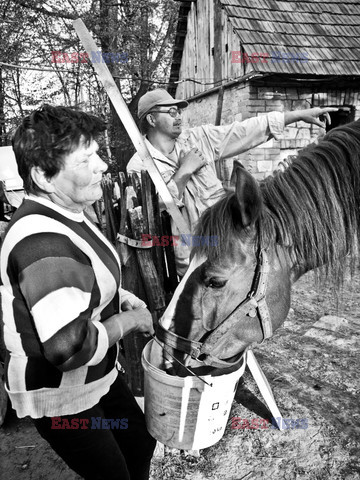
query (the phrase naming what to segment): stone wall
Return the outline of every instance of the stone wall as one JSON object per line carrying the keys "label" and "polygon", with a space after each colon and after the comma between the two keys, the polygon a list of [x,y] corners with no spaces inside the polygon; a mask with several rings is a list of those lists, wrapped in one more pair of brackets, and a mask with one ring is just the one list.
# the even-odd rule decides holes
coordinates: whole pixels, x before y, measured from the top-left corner
{"label": "stone wall", "polygon": [[[259,86],[252,83],[238,85],[225,89],[223,103],[221,125],[244,120],[250,117],[263,115],[271,111],[289,111],[309,108],[313,106],[321,106],[354,107],[354,120],[360,119],[360,91],[349,89],[339,90],[321,89],[316,86],[316,92],[310,87],[299,87],[279,88],[272,86]],[[286,126],[282,137],[278,142],[273,139],[262,145],[236,157],[227,160],[222,164],[219,173],[226,188],[229,184],[234,158],[240,160],[249,171],[259,180],[271,174],[281,160],[290,155],[294,155],[300,150],[324,135],[325,131],[314,125],[309,125],[302,121]],[[214,93],[191,101],[183,115],[184,127],[201,125],[215,122],[218,94]]]}

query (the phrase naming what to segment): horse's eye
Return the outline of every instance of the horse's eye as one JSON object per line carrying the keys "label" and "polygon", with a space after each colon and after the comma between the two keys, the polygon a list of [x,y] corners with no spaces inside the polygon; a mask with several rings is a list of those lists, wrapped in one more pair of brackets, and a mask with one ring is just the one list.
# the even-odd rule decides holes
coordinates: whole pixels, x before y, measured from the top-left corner
{"label": "horse's eye", "polygon": [[227,280],[225,279],[215,278],[211,278],[208,283],[208,287],[215,288],[222,288],[227,282]]}

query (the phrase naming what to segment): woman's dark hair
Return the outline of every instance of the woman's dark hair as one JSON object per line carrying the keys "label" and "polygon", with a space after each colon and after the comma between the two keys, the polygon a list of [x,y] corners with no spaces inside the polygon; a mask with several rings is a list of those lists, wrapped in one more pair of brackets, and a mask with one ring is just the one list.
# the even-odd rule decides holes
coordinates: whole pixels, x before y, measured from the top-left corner
{"label": "woman's dark hair", "polygon": [[80,140],[84,138],[85,144],[89,144],[98,134],[106,129],[106,123],[101,119],[95,116],[70,107],[54,106],[45,104],[25,118],[15,132],[12,143],[20,175],[24,183],[24,188],[27,193],[35,193],[42,190],[33,182],[31,175],[31,167],[40,167],[48,178],[55,176],[63,166],[65,156],[73,152],[79,146]]}

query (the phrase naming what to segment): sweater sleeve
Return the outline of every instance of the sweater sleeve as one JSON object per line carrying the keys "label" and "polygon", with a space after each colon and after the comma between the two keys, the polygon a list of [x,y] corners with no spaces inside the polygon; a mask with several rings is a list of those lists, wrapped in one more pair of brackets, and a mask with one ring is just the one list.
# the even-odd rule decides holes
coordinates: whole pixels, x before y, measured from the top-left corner
{"label": "sweater sleeve", "polygon": [[9,258],[9,275],[17,284],[29,311],[46,359],[62,371],[69,371],[85,365],[94,365],[100,362],[106,354],[108,347],[108,338],[105,328],[100,322],[91,320],[93,309],[99,305],[99,298],[95,275],[88,257],[64,235],[51,233],[42,233],[27,237],[17,244]]}

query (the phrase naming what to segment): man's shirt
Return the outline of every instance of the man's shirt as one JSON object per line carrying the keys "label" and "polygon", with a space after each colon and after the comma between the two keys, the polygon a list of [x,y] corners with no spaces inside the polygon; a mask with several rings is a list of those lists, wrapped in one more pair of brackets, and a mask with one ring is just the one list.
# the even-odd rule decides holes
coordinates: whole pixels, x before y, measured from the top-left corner
{"label": "man's shirt", "polygon": [[[251,118],[241,122],[235,122],[229,125],[219,126],[208,125],[185,129],[175,141],[174,151],[167,157],[158,150],[145,138],[146,144],[169,190],[178,206],[183,206],[182,213],[189,225],[192,233],[198,220],[203,212],[215,203],[224,195],[225,191],[216,173],[216,162],[221,161],[247,151],[267,141],[270,136],[278,139],[284,128],[284,114],[280,112],[271,112],[266,115]],[[179,157],[182,151],[185,155],[194,147],[198,148],[206,160],[206,164],[191,176],[186,186],[183,194],[180,198],[177,186],[172,177],[180,167]],[[181,252],[175,250],[179,274],[184,274],[188,265],[189,248],[180,246]],[[127,165],[127,173],[139,173],[145,168],[139,154],[135,153]],[[179,233],[173,224],[173,234]]]}

